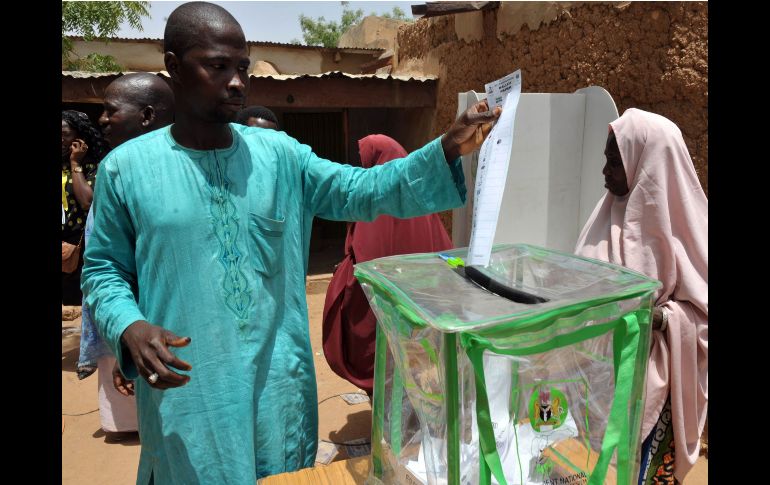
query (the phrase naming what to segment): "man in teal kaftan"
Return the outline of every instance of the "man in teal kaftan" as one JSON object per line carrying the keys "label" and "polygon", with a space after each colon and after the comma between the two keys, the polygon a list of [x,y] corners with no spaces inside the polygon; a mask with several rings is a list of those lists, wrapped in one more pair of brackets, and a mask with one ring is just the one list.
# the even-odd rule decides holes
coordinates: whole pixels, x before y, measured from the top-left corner
{"label": "man in teal kaftan", "polygon": [[[176,123],[126,142],[110,153],[102,163],[94,201],[95,227],[85,254],[83,289],[100,331],[116,355],[126,377],[135,380],[142,449],[137,484],[254,484],[258,477],[313,466],[317,445],[317,395],[305,296],[305,275],[313,216],[346,221],[372,220],[382,213],[407,218],[456,207],[464,203],[465,188],[458,156],[474,148],[463,141],[473,139],[477,127],[494,119],[493,114],[470,113],[455,122],[450,131],[405,158],[367,170],[323,160],[285,133],[231,124],[248,90],[248,52],[239,24],[221,7],[199,2],[181,5],[169,18],[164,41],[167,67],[177,99]],[[184,49],[174,37],[173,23],[198,23],[202,17],[206,25],[176,31],[193,32],[196,40]]]}

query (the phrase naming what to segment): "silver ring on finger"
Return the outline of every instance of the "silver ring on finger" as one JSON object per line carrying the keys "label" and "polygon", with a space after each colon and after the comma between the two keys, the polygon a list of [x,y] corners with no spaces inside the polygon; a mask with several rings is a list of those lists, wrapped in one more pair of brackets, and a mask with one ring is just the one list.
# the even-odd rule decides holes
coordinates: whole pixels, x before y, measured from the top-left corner
{"label": "silver ring on finger", "polygon": [[151,373],[153,374],[149,375],[147,379],[150,384],[154,384],[158,381],[159,375],[158,373]]}

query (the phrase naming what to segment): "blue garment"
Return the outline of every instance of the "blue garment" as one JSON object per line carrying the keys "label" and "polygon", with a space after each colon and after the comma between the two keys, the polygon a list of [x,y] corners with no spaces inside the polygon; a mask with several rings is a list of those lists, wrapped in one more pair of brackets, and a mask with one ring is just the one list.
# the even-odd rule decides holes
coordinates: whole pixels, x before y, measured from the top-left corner
{"label": "blue garment", "polygon": [[447,164],[439,138],[402,159],[369,170],[320,159],[308,148],[282,132],[229,124],[234,139],[230,148],[204,151],[189,149],[175,143],[168,126],[119,145],[103,160],[94,198],[95,226],[85,253],[82,287],[100,330],[129,380],[137,377],[136,367],[119,340],[124,330],[136,320],[146,320],[192,340],[188,346],[171,350],[192,366],[188,385],[163,391],[151,388],[143,378],[135,381],[142,447],[137,483],[180,484],[253,484],[260,477],[313,465],[317,447],[317,397],[313,357],[309,338],[305,280],[313,216],[334,220],[371,221],[384,212],[405,219],[462,205],[466,193],[459,159]]}
{"label": "blue garment", "polygon": [[[77,365],[77,373],[79,379],[83,379],[94,373],[97,369],[97,363],[98,359],[105,355],[112,355],[107,345],[100,336],[94,323],[90,311],[83,298],[81,317],[81,332],[79,357]],[[93,228],[93,211],[89,211],[84,230],[84,244],[88,245],[88,241]]]}

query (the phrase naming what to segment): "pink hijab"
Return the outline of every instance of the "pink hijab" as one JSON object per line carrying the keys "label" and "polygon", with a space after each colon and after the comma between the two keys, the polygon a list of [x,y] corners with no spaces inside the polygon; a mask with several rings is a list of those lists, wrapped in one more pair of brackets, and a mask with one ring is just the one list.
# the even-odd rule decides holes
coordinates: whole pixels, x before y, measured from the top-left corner
{"label": "pink hijab", "polygon": [[679,128],[671,121],[659,115],[632,108],[610,124],[617,140],[630,191],[622,197],[607,192],[597,205],[581,233],[576,248],[577,254],[625,266],[661,281],[664,286],[655,294],[655,305],[665,307],[669,312],[667,330],[654,330],[647,376],[646,398],[641,437],[646,438],[655,425],[670,392],[675,448],[675,477],[681,481],[697,459],[700,447],[700,438],[706,418],[708,391],[708,202],[701,187]]}

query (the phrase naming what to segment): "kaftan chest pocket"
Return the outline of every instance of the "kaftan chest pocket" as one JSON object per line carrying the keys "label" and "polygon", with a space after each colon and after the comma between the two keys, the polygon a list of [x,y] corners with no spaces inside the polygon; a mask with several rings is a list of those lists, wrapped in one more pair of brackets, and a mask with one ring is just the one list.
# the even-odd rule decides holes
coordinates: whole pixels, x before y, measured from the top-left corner
{"label": "kaftan chest pocket", "polygon": [[249,213],[249,226],[251,263],[255,270],[260,274],[266,277],[271,277],[275,275],[282,264],[283,254],[283,246],[285,219],[278,220],[269,218],[253,213]]}

